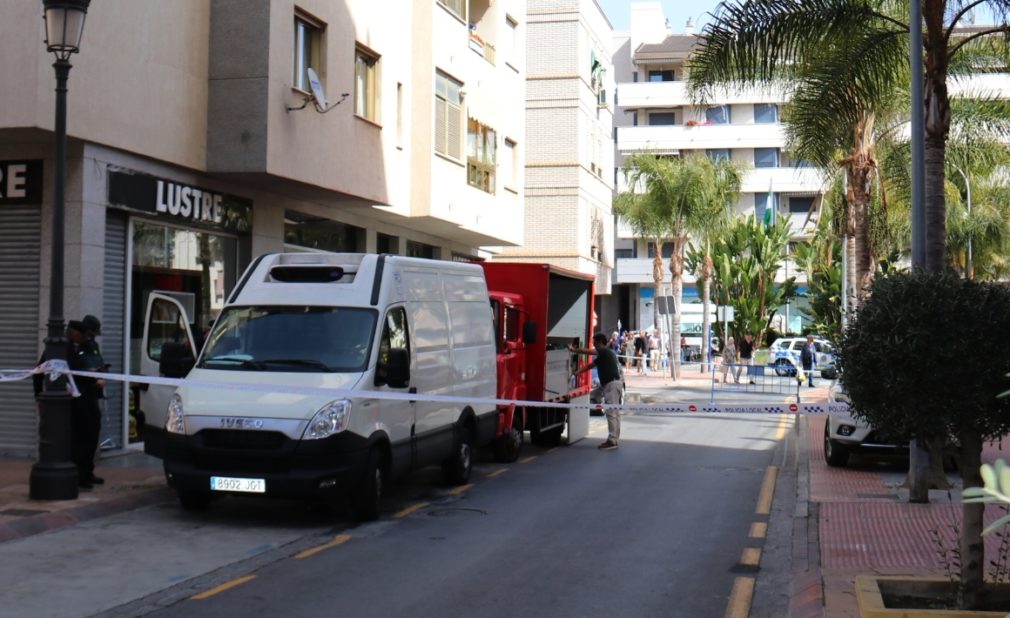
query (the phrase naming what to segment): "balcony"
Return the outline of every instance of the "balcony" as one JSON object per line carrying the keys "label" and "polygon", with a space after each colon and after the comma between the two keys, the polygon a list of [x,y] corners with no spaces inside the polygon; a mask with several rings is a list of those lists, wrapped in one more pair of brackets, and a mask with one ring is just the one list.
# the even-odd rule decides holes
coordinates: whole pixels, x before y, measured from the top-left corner
{"label": "balcony", "polygon": [[479,35],[472,31],[471,30],[469,45],[471,49],[492,65],[496,65],[495,58],[495,46],[483,40]]}
{"label": "balcony", "polygon": [[826,189],[827,180],[818,168],[777,167],[779,168],[754,168],[746,170],[742,179],[740,193],[763,193],[768,191],[770,186],[775,193],[807,193],[820,192]]}
{"label": "balcony", "polygon": [[680,150],[698,150],[730,148],[766,148],[783,147],[785,143],[785,133],[782,124],[723,124],[719,125],[676,125],[619,127],[617,145],[619,152],[626,154],[645,151],[667,154],[678,154]]}
{"label": "balcony", "polygon": [[[616,85],[621,108],[626,109],[665,108],[694,105],[687,92],[687,83],[683,81],[670,81],[666,82],[627,82]],[[719,92],[711,99],[721,104],[781,103],[786,100],[785,89],[771,89],[749,87]]]}
{"label": "balcony", "polygon": [[[614,275],[613,284],[647,284],[651,286],[654,282],[652,274],[653,258],[622,258],[617,260]],[[782,267],[776,274],[776,281],[782,283],[789,277],[795,277],[797,285],[806,286],[806,277],[804,272],[797,270],[796,265],[790,260],[785,260]],[[696,284],[696,279],[691,273],[684,271],[683,282],[685,286]],[[664,282],[669,282],[671,277],[670,273],[667,267],[668,260],[664,259]]]}

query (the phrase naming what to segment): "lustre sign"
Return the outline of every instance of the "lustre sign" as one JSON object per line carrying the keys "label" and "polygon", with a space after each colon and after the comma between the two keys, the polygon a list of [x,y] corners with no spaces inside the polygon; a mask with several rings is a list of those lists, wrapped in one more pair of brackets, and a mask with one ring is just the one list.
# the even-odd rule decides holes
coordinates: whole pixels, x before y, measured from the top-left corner
{"label": "lustre sign", "polygon": [[0,205],[29,204],[41,204],[42,198],[43,162],[39,160],[31,160],[27,161],[0,161]]}
{"label": "lustre sign", "polygon": [[190,225],[240,232],[247,232],[251,230],[252,201],[248,199],[216,192],[190,185],[144,175],[109,171],[109,200],[111,204],[175,220]]}

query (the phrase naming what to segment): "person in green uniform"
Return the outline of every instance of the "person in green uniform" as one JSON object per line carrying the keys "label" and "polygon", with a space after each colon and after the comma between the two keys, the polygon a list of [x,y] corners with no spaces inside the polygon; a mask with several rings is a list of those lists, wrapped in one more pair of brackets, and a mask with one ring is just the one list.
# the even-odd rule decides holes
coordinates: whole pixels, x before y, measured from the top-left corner
{"label": "person in green uniform", "polygon": [[[75,381],[81,396],[73,398],[71,404],[71,459],[77,467],[80,489],[85,491],[93,489],[94,485],[104,483],[104,479],[94,475],[94,462],[99,440],[101,421],[101,411],[99,399],[103,396],[104,380],[80,376],[75,376]],[[88,315],[84,320],[72,320],[68,322],[67,336],[70,341],[70,348],[68,352],[68,364],[71,370],[100,371],[104,370],[104,362],[98,345],[95,341],[95,336],[100,334],[101,326],[96,317]]]}

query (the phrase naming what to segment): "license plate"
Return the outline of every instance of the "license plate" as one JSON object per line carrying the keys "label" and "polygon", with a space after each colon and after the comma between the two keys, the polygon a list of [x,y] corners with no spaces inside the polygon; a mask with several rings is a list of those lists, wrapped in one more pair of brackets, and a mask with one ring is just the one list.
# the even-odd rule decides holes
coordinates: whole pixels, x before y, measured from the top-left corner
{"label": "license plate", "polygon": [[211,491],[239,492],[250,493],[265,493],[265,479],[223,477],[211,476],[210,481]]}

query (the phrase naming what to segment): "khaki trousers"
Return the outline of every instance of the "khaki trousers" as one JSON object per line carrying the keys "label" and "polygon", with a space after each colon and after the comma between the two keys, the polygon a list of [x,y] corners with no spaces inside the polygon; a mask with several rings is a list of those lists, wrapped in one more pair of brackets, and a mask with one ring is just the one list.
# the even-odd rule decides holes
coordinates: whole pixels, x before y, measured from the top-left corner
{"label": "khaki trousers", "polygon": [[[616,408],[606,408],[605,413],[607,418],[608,428],[608,438],[612,443],[617,443],[620,435],[620,410]],[[604,403],[611,404],[617,404],[621,403],[621,396],[622,384],[620,380],[614,380],[603,386],[602,394]]]}

